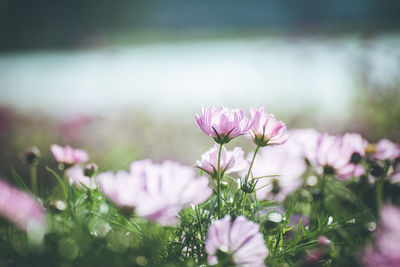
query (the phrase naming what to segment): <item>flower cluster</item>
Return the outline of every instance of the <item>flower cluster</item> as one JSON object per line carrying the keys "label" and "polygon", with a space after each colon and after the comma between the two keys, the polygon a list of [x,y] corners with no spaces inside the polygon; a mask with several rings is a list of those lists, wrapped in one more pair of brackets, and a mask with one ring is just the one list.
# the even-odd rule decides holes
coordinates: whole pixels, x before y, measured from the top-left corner
{"label": "flower cluster", "polygon": [[[297,266],[346,265],[349,259],[355,263],[362,262],[366,266],[400,266],[399,248],[400,232],[400,208],[393,205],[400,202],[399,192],[400,172],[400,145],[383,138],[376,144],[369,143],[359,134],[351,133],[335,136],[309,129],[287,130],[286,125],[263,107],[250,108],[247,116],[244,110],[224,107],[203,108],[195,118],[200,129],[215,140],[215,144],[196,161],[197,169],[168,160],[157,164],[148,159],[131,162],[128,171],[99,172],[96,163],[83,164],[90,158],[85,151],[52,144],[51,150],[62,174],[47,168],[57,179],[59,187],[48,200],[40,200],[45,192],[36,185],[40,151],[33,147],[27,150],[26,160],[30,168],[32,190],[37,199],[0,179],[0,215],[28,233],[41,233],[42,241],[49,217],[50,244],[57,242],[57,250],[66,260],[77,261],[85,251],[101,245],[100,254],[121,256],[131,254],[126,265],[171,266],[203,265],[232,266],[274,266],[293,265]],[[240,147],[228,148],[228,142],[242,134],[253,142],[254,152]],[[363,254],[352,255],[354,248],[371,241],[375,244],[366,248]],[[19,186],[27,188],[23,180],[16,174],[14,178]],[[82,232],[90,244],[80,244]],[[46,256],[54,248],[46,245]],[[40,203],[49,206],[46,212]],[[155,253],[163,257],[152,257]]]}
{"label": "flower cluster", "polygon": [[250,117],[246,116],[244,111],[239,109],[230,109],[223,106],[219,108],[214,107],[208,108],[203,107],[200,115],[196,114],[195,118],[198,125],[202,131],[213,138],[219,144],[223,144],[227,143],[232,139],[241,135],[250,134],[257,145],[262,146],[282,144],[286,141],[288,137],[285,124],[281,121],[276,120],[273,114],[269,114],[264,107],[254,108],[250,108]]}

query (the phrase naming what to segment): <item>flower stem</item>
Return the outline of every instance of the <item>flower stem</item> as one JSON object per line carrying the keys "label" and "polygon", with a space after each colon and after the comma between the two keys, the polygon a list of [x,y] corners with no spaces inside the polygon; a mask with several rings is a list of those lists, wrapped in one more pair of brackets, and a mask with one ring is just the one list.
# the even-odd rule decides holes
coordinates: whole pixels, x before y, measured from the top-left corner
{"label": "flower stem", "polygon": [[220,198],[221,200],[220,193],[220,189],[221,175],[220,164],[222,148],[223,148],[223,144],[220,144],[220,146],[218,156],[217,176],[217,202],[218,218],[219,220],[222,216],[221,215],[221,203]]}
{"label": "flower stem", "polygon": [[30,167],[31,184],[32,192],[36,195],[38,194],[37,177],[37,169],[35,165],[31,164]]}
{"label": "flower stem", "polygon": [[379,209],[382,205],[383,201],[383,184],[382,179],[379,179],[376,183],[376,203],[378,211]]}
{"label": "flower stem", "polygon": [[[261,146],[257,145],[257,146],[254,152],[249,168],[247,175],[245,178],[245,184],[247,184],[251,171],[254,161],[258,151],[259,150]],[[242,206],[242,215],[243,213],[244,215],[245,199],[247,193],[243,191]],[[256,194],[255,192],[254,190],[254,194]]]}
{"label": "flower stem", "polygon": [[254,190],[254,198],[256,203],[257,213],[257,219],[259,222],[260,218],[260,214],[259,203],[257,197],[256,190]]}
{"label": "flower stem", "polygon": [[245,176],[246,182],[246,184],[250,175],[253,164],[257,153],[260,147],[259,145],[258,145],[253,155],[252,160],[250,164],[248,172],[246,178]]}
{"label": "flower stem", "polygon": [[200,229],[200,236],[202,241],[204,241],[203,234],[203,229],[202,224],[201,217],[199,213],[199,209],[198,206],[195,206],[195,208],[196,214]]}

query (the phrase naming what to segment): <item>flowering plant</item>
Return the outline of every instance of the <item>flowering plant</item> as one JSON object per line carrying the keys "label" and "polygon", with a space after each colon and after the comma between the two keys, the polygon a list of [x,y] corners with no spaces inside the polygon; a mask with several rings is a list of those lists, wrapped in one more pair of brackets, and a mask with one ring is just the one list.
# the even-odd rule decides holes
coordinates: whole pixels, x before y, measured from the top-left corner
{"label": "flowering plant", "polygon": [[[400,146],[384,138],[376,144],[370,143],[360,135],[354,133],[334,136],[311,129],[286,130],[286,125],[262,107],[249,109],[249,117],[244,110],[221,107],[202,108],[195,119],[201,130],[215,141],[214,146],[199,157],[194,166],[186,166],[171,160],[156,163],[150,159],[136,160],[122,170],[109,165],[92,163],[82,166],[89,158],[85,151],[57,145],[50,146],[56,162],[64,165],[57,170],[46,167],[56,183],[54,187],[41,184],[41,154],[38,148],[27,149],[26,161],[30,166],[31,184],[27,184],[17,171],[12,172],[15,185],[0,179],[0,264],[39,266],[71,265],[88,266],[281,266],[398,266],[399,237],[400,199]],[[251,137],[254,143],[248,147],[228,148],[228,142],[242,135]]]}

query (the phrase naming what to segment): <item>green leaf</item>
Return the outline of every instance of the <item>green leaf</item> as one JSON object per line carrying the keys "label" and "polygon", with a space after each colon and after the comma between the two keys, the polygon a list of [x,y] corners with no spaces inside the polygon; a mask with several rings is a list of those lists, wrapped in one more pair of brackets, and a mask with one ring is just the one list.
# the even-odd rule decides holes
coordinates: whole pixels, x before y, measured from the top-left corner
{"label": "green leaf", "polygon": [[58,181],[61,186],[63,191],[66,198],[67,200],[68,198],[68,193],[67,188],[66,188],[62,178],[54,171],[50,168],[47,166],[46,165],[46,170],[50,172]]}
{"label": "green leaf", "polygon": [[29,188],[25,183],[21,177],[12,166],[11,169],[12,176],[14,180],[19,188],[27,191],[31,193],[32,193]]}

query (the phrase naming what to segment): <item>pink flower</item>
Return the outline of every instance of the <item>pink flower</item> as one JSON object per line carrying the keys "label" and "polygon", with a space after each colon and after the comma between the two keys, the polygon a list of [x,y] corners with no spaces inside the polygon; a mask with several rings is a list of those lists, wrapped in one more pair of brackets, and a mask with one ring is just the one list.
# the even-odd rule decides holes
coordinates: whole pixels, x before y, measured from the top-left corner
{"label": "pink flower", "polygon": [[342,137],[338,136],[331,136],[327,134],[320,135],[317,145],[316,152],[316,161],[315,163],[317,167],[323,167],[326,174],[334,174],[340,179],[347,180],[354,176],[354,177],[358,177],[364,174],[365,171],[363,167],[359,164],[363,156],[365,156],[365,149],[367,142],[358,134],[346,134]]}
{"label": "pink flower", "polygon": [[69,146],[64,147],[64,148],[58,145],[54,144],[52,145],[51,146],[51,151],[53,154],[57,162],[62,163],[68,165],[72,165],[77,164],[82,162],[86,162],[89,158],[87,154],[84,150],[76,149],[74,149]]}
{"label": "pink flower", "polygon": [[265,266],[264,260],[268,255],[268,251],[263,236],[259,231],[259,225],[248,220],[242,216],[237,217],[231,224],[231,217],[227,214],[224,218],[213,222],[208,230],[208,234],[205,245],[208,256],[208,263],[212,265],[216,264],[220,261],[224,261],[221,266],[235,265],[249,267]]}
{"label": "pink flower", "polygon": [[0,180],[0,215],[6,218],[15,224],[20,228],[27,232],[34,231],[43,231],[46,226],[46,215],[44,210],[42,206],[30,195],[13,187],[3,180]]}
{"label": "pink flower", "polygon": [[[220,163],[220,168],[222,171],[222,173],[227,173],[225,174],[239,172],[245,170],[249,165],[249,161],[244,159],[244,152],[241,148],[237,147],[231,151],[227,151],[224,146],[222,147]],[[217,173],[218,163],[218,155],[220,144],[215,144],[213,148],[204,153],[201,157],[201,161],[197,161],[196,163],[199,168],[203,170],[209,174],[213,177],[215,177]]]}
{"label": "pink flower", "polygon": [[314,129],[296,129],[289,132],[290,138],[285,144],[291,152],[295,155],[301,156],[306,159],[312,165],[316,162],[316,152],[317,144],[321,134]]}
{"label": "pink flower", "polygon": [[181,209],[188,207],[190,204],[197,205],[208,199],[212,193],[211,189],[208,185],[208,179],[205,177],[196,177],[194,169],[189,167],[182,166],[171,161],[166,161],[161,164],[155,164],[148,160],[133,162],[130,167],[130,173],[125,172],[111,173],[101,173],[97,178],[100,185],[104,193],[118,205],[135,208],[136,214],[163,225],[173,225],[178,222],[177,215]]}
{"label": "pink flower", "polygon": [[317,240],[317,244],[321,246],[328,246],[332,243],[331,242],[326,236],[321,235],[319,236],[318,236]]}
{"label": "pink flower", "polygon": [[376,238],[376,244],[375,248],[371,248],[367,249],[363,257],[363,261],[366,266],[383,266],[394,267],[400,266],[400,253],[399,255],[400,247],[399,243],[400,237],[400,227],[398,222],[400,221],[400,208],[390,205],[385,205],[380,213],[380,224],[377,231]]}
{"label": "pink flower", "polygon": [[84,175],[84,169],[81,167],[77,165],[74,166],[66,170],[66,174],[67,176],[76,186],[81,187],[82,187],[82,184],[89,188],[95,189],[96,187],[95,179],[94,177],[92,178]]}
{"label": "pink flower", "polygon": [[139,180],[134,178],[130,173],[123,171],[118,171],[117,173],[109,172],[101,173],[97,176],[97,180],[101,189],[105,195],[119,206],[130,207],[135,207],[138,201],[137,198],[137,192],[135,192],[139,190]]}
{"label": "pink flower", "polygon": [[281,121],[277,121],[273,114],[269,114],[264,107],[259,107],[258,109],[254,108],[250,108],[250,113],[254,123],[250,131],[250,135],[251,135],[255,144],[260,146],[275,145],[280,145],[286,142],[289,136],[286,132],[287,129],[285,124]]}
{"label": "pink flower", "polygon": [[395,143],[394,143],[387,139],[382,139],[377,143],[375,147],[376,151],[373,155],[376,159],[381,160],[393,160],[400,157],[400,145]]}
{"label": "pink flower", "polygon": [[203,107],[200,115],[195,114],[195,118],[198,125],[203,132],[212,137],[213,137],[216,142],[220,144],[228,143],[232,139],[238,136],[243,135],[248,133],[253,124],[253,120],[248,118],[243,110],[239,109],[231,109],[224,107],[217,108],[213,106],[211,108],[207,108]]}
{"label": "pink flower", "polygon": [[[273,200],[281,203],[286,197],[288,195],[297,189],[302,185],[301,175],[306,171],[306,165],[303,158],[291,152],[288,145],[284,144],[283,146],[277,147],[272,147],[260,151],[254,162],[252,170],[253,178],[262,177],[258,179],[257,178],[256,190],[257,196],[259,200]],[[263,177],[268,175],[275,177]]]}

